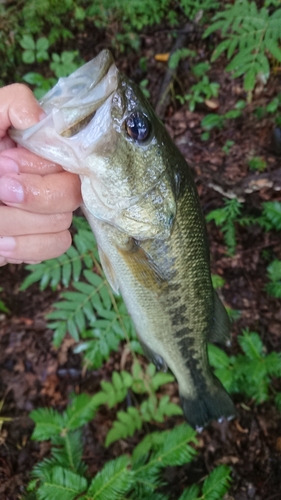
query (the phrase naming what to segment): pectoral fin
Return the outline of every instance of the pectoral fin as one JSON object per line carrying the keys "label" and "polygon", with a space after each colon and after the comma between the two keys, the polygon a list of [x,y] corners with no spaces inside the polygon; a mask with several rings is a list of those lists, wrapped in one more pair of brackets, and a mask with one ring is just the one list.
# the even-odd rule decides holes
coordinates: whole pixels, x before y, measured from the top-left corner
{"label": "pectoral fin", "polygon": [[210,332],[209,338],[209,342],[213,343],[217,343],[225,345],[230,345],[231,339],[231,324],[227,313],[216,291],[214,291],[214,319],[212,328]]}
{"label": "pectoral fin", "polygon": [[106,277],[113,291],[117,294],[119,294],[119,287],[116,275],[110,261],[105,253],[99,248],[99,254],[102,267]]}
{"label": "pectoral fin", "polygon": [[120,248],[118,250],[125,262],[137,281],[143,286],[152,290],[158,291],[162,291],[164,287],[168,285],[166,280],[157,266],[145,251],[132,238],[128,244],[126,249]]}

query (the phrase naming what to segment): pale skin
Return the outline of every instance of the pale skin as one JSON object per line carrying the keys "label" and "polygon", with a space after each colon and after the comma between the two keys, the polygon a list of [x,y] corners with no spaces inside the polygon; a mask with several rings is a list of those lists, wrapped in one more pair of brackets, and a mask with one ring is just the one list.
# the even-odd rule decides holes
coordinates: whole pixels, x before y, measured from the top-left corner
{"label": "pale skin", "polygon": [[80,181],[78,176],[64,171],[59,165],[39,157],[23,148],[17,147],[7,134],[8,129],[12,126],[19,129],[25,129],[33,125],[43,118],[44,114],[32,93],[26,86],[19,84],[14,84],[0,89],[0,266],[10,263],[35,263],[61,255],[71,246],[71,238],[69,230],[72,219],[72,213],[81,203]]}

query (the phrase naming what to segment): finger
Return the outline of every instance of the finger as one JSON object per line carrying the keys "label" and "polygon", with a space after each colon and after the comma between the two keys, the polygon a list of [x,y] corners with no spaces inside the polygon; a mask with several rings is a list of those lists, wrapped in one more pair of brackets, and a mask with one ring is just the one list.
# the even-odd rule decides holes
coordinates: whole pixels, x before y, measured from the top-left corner
{"label": "finger", "polygon": [[[24,148],[20,147],[15,148],[6,149],[0,153],[0,176],[6,173],[15,172],[44,175],[51,174],[63,171],[62,167],[55,163],[48,160],[44,159],[29,151]],[[1,150],[1,142],[0,144],[0,152]]]}
{"label": "finger", "polygon": [[23,262],[40,261],[55,258],[63,254],[71,245],[71,236],[68,230],[59,233],[49,234],[44,234],[12,237],[8,237],[0,238],[0,258],[5,259],[9,263],[11,259]]}
{"label": "finger", "polygon": [[4,137],[9,127],[13,126],[18,129],[25,129],[33,125],[42,119],[45,115],[29,88],[22,84],[13,84],[0,89],[0,137]]}
{"label": "finger", "polygon": [[5,258],[0,256],[0,267],[5,265],[8,264],[23,264],[21,263],[30,264],[37,264],[41,262],[43,262],[39,260],[35,261],[25,261],[24,263],[22,259],[11,259],[13,258],[7,259]]}
{"label": "finger", "polygon": [[5,150],[9,149],[10,150],[11,148],[15,148],[15,144],[13,140],[10,137],[6,136],[1,139],[0,140],[0,153]]}
{"label": "finger", "polygon": [[28,174],[12,174],[0,177],[0,200],[10,206],[17,207],[30,212],[45,214],[50,214],[71,212],[78,208],[81,203],[81,191],[80,178],[76,175],[64,171],[60,173],[43,176]]}
{"label": "finger", "polygon": [[72,220],[72,212],[56,214],[40,214],[24,211],[17,208],[4,206],[0,206],[0,236],[15,236],[36,234],[55,233],[60,232],[69,228]]}

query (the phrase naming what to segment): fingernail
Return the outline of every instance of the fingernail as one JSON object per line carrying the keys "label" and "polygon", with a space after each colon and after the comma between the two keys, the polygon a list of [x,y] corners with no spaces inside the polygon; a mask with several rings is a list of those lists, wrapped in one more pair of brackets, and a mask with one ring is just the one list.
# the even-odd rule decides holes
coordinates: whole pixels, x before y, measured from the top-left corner
{"label": "fingernail", "polygon": [[12,159],[8,157],[1,155],[0,160],[0,175],[3,175],[7,173],[14,172],[19,172],[19,168],[17,163]]}
{"label": "fingernail", "polygon": [[16,244],[15,238],[11,237],[0,237],[0,252],[1,256],[10,256],[11,251],[15,250]]}
{"label": "fingernail", "polygon": [[20,203],[23,201],[24,197],[24,193],[22,185],[16,179],[9,177],[3,177],[1,178],[0,179],[0,199],[5,203]]}
{"label": "fingernail", "polygon": [[39,116],[39,121],[41,121],[46,118],[47,114],[44,112],[42,112]]}

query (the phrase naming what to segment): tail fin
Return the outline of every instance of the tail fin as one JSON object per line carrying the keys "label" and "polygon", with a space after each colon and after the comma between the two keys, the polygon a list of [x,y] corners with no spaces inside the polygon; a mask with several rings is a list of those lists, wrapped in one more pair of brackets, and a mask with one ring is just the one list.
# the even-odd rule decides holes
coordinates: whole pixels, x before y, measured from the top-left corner
{"label": "tail fin", "polygon": [[207,424],[213,420],[219,420],[223,418],[232,419],[236,413],[235,407],[230,397],[217,378],[210,392],[200,393],[196,399],[193,399],[180,395],[185,418],[192,427],[197,430],[204,428]]}

